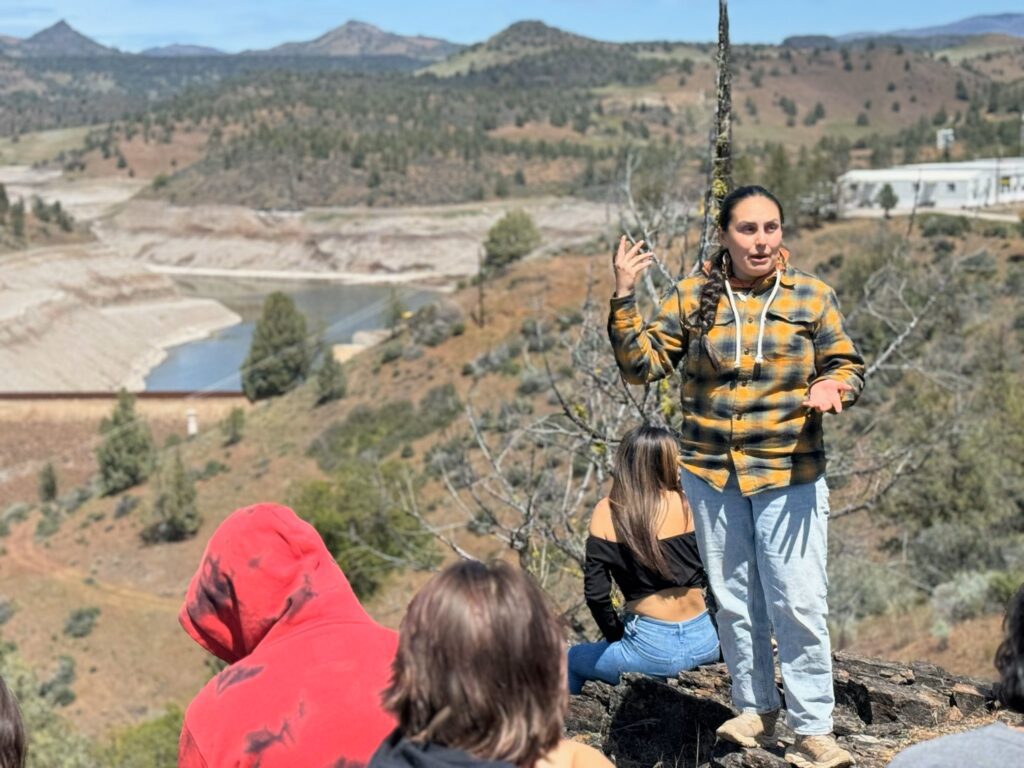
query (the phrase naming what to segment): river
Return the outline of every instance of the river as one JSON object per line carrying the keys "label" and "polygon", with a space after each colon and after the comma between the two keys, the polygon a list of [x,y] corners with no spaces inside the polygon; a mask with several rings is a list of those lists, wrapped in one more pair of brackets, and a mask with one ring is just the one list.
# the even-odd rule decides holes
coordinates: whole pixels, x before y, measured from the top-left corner
{"label": "river", "polygon": [[392,289],[406,309],[414,310],[438,297],[436,291],[401,285],[354,285],[338,283],[231,279],[216,277],[175,277],[183,295],[215,299],[242,317],[242,322],[218,332],[207,338],[169,349],[167,358],[148,373],[145,382],[145,391],[241,391],[239,370],[249,350],[255,324],[266,296],[275,291],[282,291],[289,295],[306,318],[307,327],[313,339],[318,333],[328,342],[334,344],[350,342],[355,331],[385,327]]}

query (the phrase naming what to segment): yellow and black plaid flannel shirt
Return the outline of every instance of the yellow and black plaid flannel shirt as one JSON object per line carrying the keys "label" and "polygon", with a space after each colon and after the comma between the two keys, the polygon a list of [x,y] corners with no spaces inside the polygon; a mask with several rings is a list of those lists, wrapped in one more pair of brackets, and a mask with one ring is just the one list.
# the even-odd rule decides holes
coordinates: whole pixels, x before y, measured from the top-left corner
{"label": "yellow and black plaid flannel shirt", "polygon": [[684,278],[662,305],[655,320],[645,326],[632,296],[612,298],[608,329],[617,362],[628,383],[643,384],[665,377],[680,364],[686,365],[682,396],[683,415],[681,461],[686,468],[721,491],[734,469],[742,493],[748,496],[764,490],[814,481],[825,472],[826,463],[821,414],[801,406],[812,384],[825,377],[849,384],[853,389],[842,396],[844,408],[857,400],[864,385],[864,362],[846,331],[835,292],[821,280],[793,268],[784,254],[780,262],[780,289],[766,312],[762,364],[755,365],[759,320],[775,281],[775,273],[761,279],[745,299],[735,298],[741,326],[740,368],[733,367],[736,352],[735,319],[724,291],[717,309],[714,327],[706,334],[702,351],[699,334],[685,329],[679,319],[691,317],[698,307],[702,276]]}

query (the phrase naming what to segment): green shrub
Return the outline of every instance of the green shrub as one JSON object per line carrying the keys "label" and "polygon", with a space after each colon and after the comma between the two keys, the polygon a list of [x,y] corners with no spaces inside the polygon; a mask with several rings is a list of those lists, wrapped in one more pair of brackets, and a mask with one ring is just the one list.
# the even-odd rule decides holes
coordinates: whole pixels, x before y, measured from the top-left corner
{"label": "green shrub", "polygon": [[432,347],[439,345],[451,336],[461,335],[465,327],[462,311],[457,305],[447,302],[433,302],[422,307],[414,314],[409,324],[413,339],[416,343]]}
{"label": "green shrub", "polygon": [[73,610],[66,621],[63,630],[64,634],[74,638],[83,638],[88,636],[93,630],[97,620],[101,612],[99,607],[90,606]]}
{"label": "green shrub", "polygon": [[316,383],[317,389],[317,401],[318,405],[344,398],[347,392],[347,380],[343,366],[334,356],[329,348],[324,354],[322,361],[317,373]]}
{"label": "green shrub", "polygon": [[484,243],[485,257],[484,267],[499,269],[523,257],[539,245],[541,241],[541,236],[529,214],[521,210],[515,210],[508,213],[491,228]]}
{"label": "green shrub", "polygon": [[94,768],[105,763],[98,762],[87,740],[75,732],[56,710],[58,701],[65,705],[75,698],[69,686],[74,677],[73,659],[62,660],[54,677],[41,684],[37,678],[17,656],[12,644],[0,642],[0,674],[19,703],[28,740],[29,768]]}
{"label": "green shrub", "polygon": [[517,387],[517,394],[523,396],[529,396],[545,390],[551,385],[546,374],[542,372],[524,372],[520,377],[520,381]]}
{"label": "green shrub", "polygon": [[999,571],[991,574],[988,583],[988,599],[991,604],[1005,608],[1024,584],[1024,572],[1016,571]]}
{"label": "green shrub", "polygon": [[236,444],[241,441],[243,434],[245,422],[245,411],[240,407],[234,407],[220,423],[220,430],[224,438],[224,446],[230,446]]}
{"label": "green shrub", "polygon": [[432,538],[414,519],[404,512],[401,501],[409,491],[405,466],[395,460],[381,464],[375,460],[357,459],[348,461],[337,468],[329,481],[313,481],[302,486],[291,503],[295,511],[314,526],[345,573],[357,595],[364,597],[371,595],[379,586],[384,576],[402,563],[425,567],[436,561]]}
{"label": "green shrub", "polygon": [[401,358],[403,351],[402,345],[398,341],[385,344],[381,347],[380,358],[380,364],[386,364],[392,362]]}
{"label": "green shrub", "polygon": [[72,514],[87,501],[92,497],[92,490],[87,486],[79,486],[60,497],[57,501],[57,505],[67,514]]}
{"label": "green shrub", "polygon": [[926,237],[945,236],[950,236],[954,237],[962,235],[969,231],[971,227],[970,222],[965,216],[951,216],[939,214],[931,214],[923,217],[920,224],[922,235]]}
{"label": "green shrub", "polygon": [[938,585],[932,593],[932,606],[936,615],[950,623],[954,623],[977,617],[990,608],[989,593],[989,577],[986,573],[972,572],[961,572],[951,581]]}
{"label": "green shrub", "polygon": [[37,523],[34,535],[38,538],[45,538],[57,532],[66,517],[59,506],[54,504],[46,504],[41,507],[41,517]]}
{"label": "green shrub", "polygon": [[417,408],[409,401],[395,401],[383,404],[378,408],[362,405],[355,407],[344,420],[330,426],[314,440],[308,451],[325,471],[331,471],[348,460],[366,455],[384,457],[406,444],[442,428],[451,423],[461,411],[462,407],[451,383],[428,390]]}
{"label": "green shrub", "polygon": [[204,481],[212,478],[218,475],[229,471],[229,467],[225,464],[215,459],[212,459],[207,461],[202,470],[196,474],[195,479],[200,481]]}
{"label": "green shrub", "polygon": [[178,744],[183,722],[183,714],[179,707],[169,707],[163,715],[116,731],[101,752],[102,759],[101,764],[107,768],[176,768],[178,764]]}
{"label": "green shrub", "polygon": [[0,597],[0,626],[5,624],[12,618],[16,611],[16,606],[13,601],[4,597]]}
{"label": "green shrub", "polygon": [[58,658],[58,666],[53,676],[39,685],[39,695],[53,706],[58,707],[64,707],[74,702],[76,697],[70,686],[76,678],[75,663],[73,657],[63,655]]}
{"label": "green shrub", "polygon": [[186,471],[179,452],[175,452],[174,459],[160,474],[157,490],[157,497],[152,510],[153,522],[141,532],[142,540],[148,543],[180,541],[195,535],[201,525],[202,519],[197,506],[197,494],[194,481],[190,473]]}
{"label": "green shrub", "polygon": [[120,498],[115,506],[113,518],[118,519],[130,514],[139,504],[140,500],[138,497],[126,494]]}

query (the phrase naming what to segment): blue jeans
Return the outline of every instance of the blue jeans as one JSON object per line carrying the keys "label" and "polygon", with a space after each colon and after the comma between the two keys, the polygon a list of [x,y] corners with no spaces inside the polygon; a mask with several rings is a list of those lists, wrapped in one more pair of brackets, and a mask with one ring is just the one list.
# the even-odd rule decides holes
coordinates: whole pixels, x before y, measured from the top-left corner
{"label": "blue jeans", "polygon": [[800,735],[831,733],[834,702],[830,641],[827,625],[827,546],[828,490],[824,477],[814,482],[767,490],[748,497],[741,495],[734,473],[721,493],[685,468],[681,473],[682,486],[694,513],[698,545],[719,610],[716,616],[724,657],[732,678],[732,702],[740,712],[769,712],[781,707],[775,680],[771,635],[774,628],[786,697],[788,725]]}
{"label": "blue jeans", "polygon": [[621,672],[636,672],[661,677],[673,677],[681,671],[693,669],[699,665],[719,660],[719,644],[717,635],[708,613],[704,612],[695,618],[680,622],[666,622],[630,613],[626,613],[624,636],[618,641],[610,643],[606,641],[580,644],[569,648],[568,657],[569,693],[579,694],[586,680],[600,680],[617,685]]}

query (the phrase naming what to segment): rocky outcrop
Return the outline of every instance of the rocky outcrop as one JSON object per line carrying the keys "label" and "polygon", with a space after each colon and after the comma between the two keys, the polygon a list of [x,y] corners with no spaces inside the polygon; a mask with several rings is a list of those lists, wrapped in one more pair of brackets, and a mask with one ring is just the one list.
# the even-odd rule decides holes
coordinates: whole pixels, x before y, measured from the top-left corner
{"label": "rocky outcrop", "polygon": [[[677,679],[665,681],[640,675],[626,675],[618,687],[596,682],[587,683],[582,694],[572,698],[566,727],[571,736],[606,751],[620,768],[680,767],[715,768],[784,768],[783,750],[793,739],[793,733],[780,721],[776,746],[770,749],[745,749],[715,740],[715,729],[733,714],[729,697],[730,679],[723,663],[680,674]],[[836,698],[835,733],[841,744],[855,756],[858,768],[884,768],[893,754],[911,743],[958,726],[970,727],[990,718],[993,702],[990,683],[954,676],[931,664],[916,662],[908,665],[838,653],[834,657],[834,678]]]}

